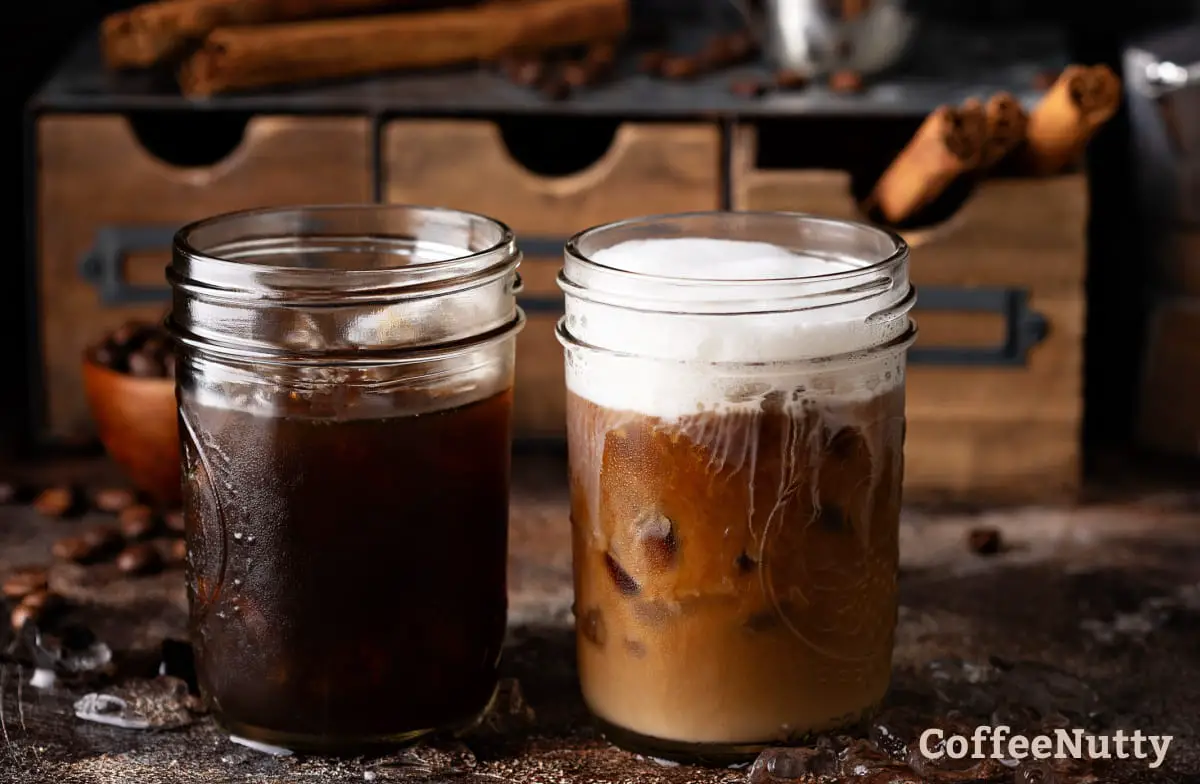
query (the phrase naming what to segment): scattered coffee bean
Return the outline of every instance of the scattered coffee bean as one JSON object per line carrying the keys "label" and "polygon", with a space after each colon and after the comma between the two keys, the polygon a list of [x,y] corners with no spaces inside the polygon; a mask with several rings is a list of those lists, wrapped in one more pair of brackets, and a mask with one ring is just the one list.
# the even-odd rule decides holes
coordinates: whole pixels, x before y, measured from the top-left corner
{"label": "scattered coffee bean", "polygon": [[641,58],[639,64],[639,69],[641,73],[648,75],[656,76],[661,75],[663,66],[667,60],[668,56],[665,52],[656,50],[645,53]]}
{"label": "scattered coffee bean", "polygon": [[62,604],[62,600],[60,596],[44,589],[32,593],[28,595],[21,600],[20,605],[28,608],[41,617],[59,608]]}
{"label": "scattered coffee bean", "polygon": [[598,43],[589,48],[585,56],[584,61],[592,64],[610,66],[615,63],[616,57],[616,46],[612,43]]}
{"label": "scattered coffee bean", "polygon": [[733,63],[734,42],[730,36],[720,35],[710,39],[702,50],[700,56],[706,65],[711,68],[719,68]]}
{"label": "scattered coffee bean", "polygon": [[808,76],[801,72],[790,69],[783,69],[776,72],[774,76],[774,83],[777,89],[788,91],[796,91],[801,90],[808,86],[810,80]]}
{"label": "scattered coffee bean", "polygon": [[684,56],[673,56],[667,58],[662,64],[660,71],[665,78],[675,80],[689,80],[699,75],[701,71],[701,63],[697,58]]}
{"label": "scattered coffee bean", "polygon": [[90,563],[104,559],[117,550],[124,541],[118,529],[112,526],[96,526],[77,536],[65,537],[56,541],[52,547],[52,553],[56,558],[81,563]]}
{"label": "scattered coffee bean", "polygon": [[119,327],[110,334],[109,340],[112,345],[123,348],[132,348],[135,344],[140,345],[147,333],[154,329],[148,322],[134,320],[127,322]]}
{"label": "scattered coffee bean", "polygon": [[844,93],[856,93],[861,92],[864,88],[864,81],[862,76],[858,72],[851,70],[841,70],[833,73],[829,79],[829,88],[835,92]]}
{"label": "scattered coffee bean", "polygon": [[754,79],[746,79],[733,82],[730,86],[731,93],[738,96],[750,98],[762,96],[766,93],[766,87],[762,82]]}
{"label": "scattered coffee bean", "polygon": [[107,488],[97,491],[92,498],[92,506],[99,511],[116,514],[136,504],[136,497],[133,491],[122,488]]}
{"label": "scattered coffee bean", "polygon": [[562,71],[562,79],[572,88],[579,88],[587,86],[590,83],[591,75],[586,64],[582,62],[574,62],[565,64]]}
{"label": "scattered coffee bean", "polygon": [[971,551],[978,555],[984,556],[993,555],[1001,551],[1002,543],[1002,538],[999,530],[992,527],[978,527],[971,530],[968,536],[968,545]]}
{"label": "scattered coffee bean", "polygon": [[176,539],[169,542],[167,548],[166,561],[169,565],[176,566],[181,566],[185,564],[187,559],[187,544],[185,539]]}
{"label": "scattered coffee bean", "polygon": [[33,502],[34,508],[41,514],[48,517],[61,517],[69,515],[77,510],[78,495],[74,488],[67,486],[60,486],[47,489],[38,495]]}
{"label": "scattered coffee bean", "polygon": [[137,504],[122,511],[119,518],[119,522],[122,534],[127,540],[140,540],[152,537],[158,530],[158,520],[153,510],[145,505]]}
{"label": "scattered coffee bean", "polygon": [[3,595],[7,598],[13,600],[19,600],[33,593],[46,589],[48,585],[48,574],[46,569],[41,567],[24,567],[13,571],[4,582],[2,586]]}
{"label": "scattered coffee bean", "polygon": [[185,532],[185,518],[181,510],[174,510],[167,512],[164,516],[164,522],[170,531],[181,534]]}
{"label": "scattered coffee bean", "polygon": [[118,569],[125,574],[134,575],[144,575],[156,572],[162,568],[163,561],[157,549],[151,543],[139,543],[128,546],[117,556],[116,563]]}

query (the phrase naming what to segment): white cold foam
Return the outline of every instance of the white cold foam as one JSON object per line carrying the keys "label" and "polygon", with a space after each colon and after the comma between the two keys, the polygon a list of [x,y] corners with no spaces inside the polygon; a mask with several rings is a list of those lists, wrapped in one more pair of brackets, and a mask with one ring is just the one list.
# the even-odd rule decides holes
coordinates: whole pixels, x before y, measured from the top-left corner
{"label": "white cold foam", "polygon": [[[804,390],[803,396],[856,400],[873,397],[902,381],[903,356],[858,363],[836,369],[819,369],[796,361],[842,355],[887,343],[907,330],[906,317],[868,324],[867,317],[896,302],[896,290],[876,292],[854,303],[776,313],[678,314],[626,308],[566,297],[567,330],[582,343],[639,357],[633,360],[590,351],[568,352],[567,381],[571,391],[604,407],[670,418],[702,411],[753,411],[768,392]],[[783,280],[824,275],[854,268],[855,262],[806,256],[768,243],[698,238],[631,240],[592,254],[596,264],[634,273],[704,281],[780,280],[779,286],[795,286]],[[746,299],[746,286],[673,286],[669,295],[679,310],[688,310],[688,302]],[[608,292],[655,299],[655,280],[631,278]],[[771,306],[781,289],[766,285],[761,310],[796,308],[795,303]],[[767,363],[733,375],[708,363]],[[845,288],[846,281],[810,282],[805,293]]]}

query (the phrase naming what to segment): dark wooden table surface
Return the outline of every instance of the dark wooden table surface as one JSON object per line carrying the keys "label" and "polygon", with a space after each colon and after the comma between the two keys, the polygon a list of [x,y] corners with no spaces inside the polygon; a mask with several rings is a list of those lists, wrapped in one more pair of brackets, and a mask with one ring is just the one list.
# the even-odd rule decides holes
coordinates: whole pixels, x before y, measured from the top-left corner
{"label": "dark wooden table surface", "polygon": [[[1163,767],[1150,771],[1144,761],[1100,763],[1056,780],[1200,781],[1200,496],[1180,490],[1111,494],[1109,499],[1072,508],[906,512],[902,538],[902,600],[895,656],[895,693],[888,702],[921,705],[931,723],[954,709],[977,712],[977,703],[1004,704],[1018,691],[1050,700],[1066,716],[1087,714],[1091,727],[1121,727],[1174,736]],[[0,661],[0,783],[158,784],[162,782],[529,782],[533,784],[696,782],[746,782],[748,771],[667,766],[613,749],[590,726],[575,685],[568,525],[562,463],[545,457],[520,460],[516,469],[511,537],[511,633],[504,664],[507,688],[517,683],[528,709],[508,709],[465,737],[443,739],[381,757],[338,760],[270,756],[231,743],[206,716],[169,732],[128,730],[76,719],[72,705],[84,692],[116,688],[132,674],[155,667],[162,639],[185,636],[185,595],[179,570],[134,579],[121,577],[113,566],[53,565],[50,585],[69,599],[76,613],[113,649],[121,669],[115,681],[75,685],[65,678],[50,690],[31,686],[31,670],[9,655]],[[0,506],[0,575],[21,564],[49,563],[49,544],[82,521],[43,519],[27,506]],[[94,486],[111,480],[112,468],[100,462],[82,462],[31,470],[33,480],[48,472]],[[980,556],[966,545],[968,531],[984,526],[998,529],[1007,547],[995,556]],[[920,781],[916,774],[898,775],[893,768],[862,781]],[[968,773],[945,772],[938,781],[969,780]],[[997,780],[1023,780],[1007,770]]]}

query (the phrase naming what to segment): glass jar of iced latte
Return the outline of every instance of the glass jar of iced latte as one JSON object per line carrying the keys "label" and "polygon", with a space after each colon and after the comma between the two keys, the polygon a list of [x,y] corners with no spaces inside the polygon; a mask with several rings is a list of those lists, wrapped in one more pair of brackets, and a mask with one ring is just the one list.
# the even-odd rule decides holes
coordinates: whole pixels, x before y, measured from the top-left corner
{"label": "glass jar of iced latte", "polygon": [[871,226],[784,213],[703,213],[632,220],[584,231],[569,242],[561,282],[567,306],[557,332],[565,348],[579,673],[586,702],[614,743],[659,757],[732,762],[769,746],[856,722],[876,707],[888,687],[897,603],[898,524],[903,466],[905,353],[915,337],[905,243]]}

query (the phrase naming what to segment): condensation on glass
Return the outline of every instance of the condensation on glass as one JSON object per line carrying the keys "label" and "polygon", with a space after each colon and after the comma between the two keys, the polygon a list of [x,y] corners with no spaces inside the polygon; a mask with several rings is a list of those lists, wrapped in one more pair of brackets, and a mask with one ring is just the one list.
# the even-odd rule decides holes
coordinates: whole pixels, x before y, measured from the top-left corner
{"label": "condensation on glass", "polygon": [[404,206],[350,206],[276,209],[220,216],[180,230],[168,276],[173,288],[171,328],[179,349],[178,387],[188,554],[190,621],[201,688],[221,724],[235,735],[288,748],[328,751],[406,740],[474,719],[492,698],[506,619],[505,570],[514,343],[525,318],[516,304],[518,251],[509,228],[482,216],[447,210]]}
{"label": "condensation on glass", "polygon": [[888,688],[897,604],[898,528],[903,464],[905,355],[917,329],[908,316],[914,301],[903,240],[871,226],[782,213],[706,213],[631,220],[585,231],[569,242],[560,282],[567,308],[557,330],[565,351],[579,673],[586,703],[614,742],[658,757],[736,761],[770,744],[797,742],[812,733],[853,724],[874,709]]}

